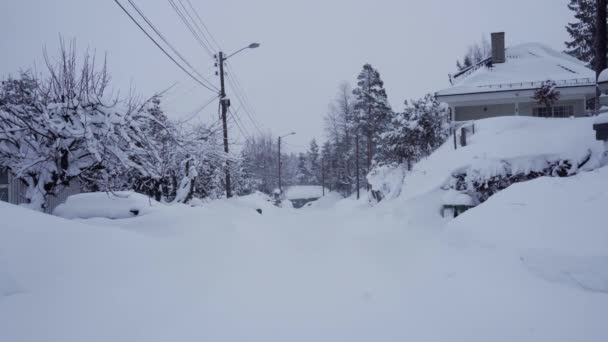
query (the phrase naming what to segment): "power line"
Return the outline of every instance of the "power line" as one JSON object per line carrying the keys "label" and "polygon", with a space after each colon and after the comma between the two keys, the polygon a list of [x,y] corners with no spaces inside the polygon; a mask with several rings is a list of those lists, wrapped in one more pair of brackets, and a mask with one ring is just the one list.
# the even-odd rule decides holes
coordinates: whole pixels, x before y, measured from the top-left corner
{"label": "power line", "polygon": [[118,0],[114,0],[115,2],[124,12],[139,28],[165,55],[185,73],[202,86],[213,92],[217,92],[217,89],[213,89],[205,84],[200,80],[193,75],[188,71],[179,63],[175,59],[175,58],[168,53],[138,22],[128,11]]}
{"label": "power line", "polygon": [[234,120],[235,124],[241,133],[241,134],[243,138],[246,138],[251,135],[248,133],[246,129],[240,120],[240,119],[236,113],[235,113],[231,110],[227,111]]}
{"label": "power line", "polygon": [[245,99],[244,100],[244,95],[241,94],[242,92],[235,83],[232,79],[233,78],[228,77],[228,79],[229,83],[234,91],[238,101],[240,102],[246,114],[256,130],[261,134],[263,134],[260,128],[259,124],[255,118],[252,114],[250,110],[249,105]]}
{"label": "power line", "polygon": [[190,8],[191,8],[195,15],[198,19],[202,26],[205,30],[215,45],[217,50],[220,51],[222,50],[221,47],[205,24],[201,17],[197,11],[193,6],[190,1],[191,0],[186,0]]}
{"label": "power line", "polygon": [[182,120],[180,120],[180,123],[186,123],[193,119],[195,117],[200,113],[212,103],[220,96],[218,95],[216,95],[212,97],[207,101],[200,107],[192,112],[186,119]]}
{"label": "power line", "polygon": [[[183,0],[178,0],[181,6],[186,14],[190,19],[190,20],[198,30],[201,36],[205,41],[207,43],[206,46],[209,46],[212,51],[216,52],[220,50],[218,45],[218,49],[216,49],[207,37],[204,32],[202,28],[199,26],[182,1]],[[198,17],[199,21],[204,25],[199,15]],[[190,3],[190,7],[193,8],[191,5]]]}
{"label": "power line", "polygon": [[256,130],[261,134],[263,133],[260,127],[261,125],[257,120],[252,112],[255,112],[250,104],[246,95],[239,83],[237,78],[233,67],[229,64],[231,72],[228,73],[228,80],[231,86],[234,91],[237,98],[241,104],[246,114]]}
{"label": "power line", "polygon": [[173,9],[187,28],[191,33],[197,41],[209,55],[209,56],[213,58],[214,52],[207,45],[194,29],[186,17],[186,16],[178,6],[173,0],[168,0],[168,1]]}
{"label": "power line", "polygon": [[127,0],[137,12],[161,39],[188,67],[192,70],[204,81],[208,83],[211,87],[215,88],[215,86],[193,67],[165,37],[138,7],[133,0]]}

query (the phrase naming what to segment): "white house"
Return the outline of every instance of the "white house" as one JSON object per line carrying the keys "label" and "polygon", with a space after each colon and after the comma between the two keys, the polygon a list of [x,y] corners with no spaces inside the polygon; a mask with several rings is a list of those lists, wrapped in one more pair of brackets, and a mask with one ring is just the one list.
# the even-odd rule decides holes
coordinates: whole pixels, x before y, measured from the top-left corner
{"label": "white house", "polygon": [[[21,204],[26,203],[26,199],[25,195],[27,188],[21,181],[13,176],[7,168],[0,167],[0,201],[8,202],[14,204]],[[49,196],[45,204],[45,212],[51,213],[58,205],[64,202],[71,195],[76,194],[81,192],[81,184],[77,181],[73,181],[69,187],[64,189],[56,196]]]}
{"label": "white house", "polygon": [[[538,43],[528,43],[505,48],[505,33],[492,33],[492,56],[485,60],[462,71],[450,78],[452,85],[436,93],[439,101],[447,103],[450,107],[452,121],[466,121],[493,117],[514,115],[548,117],[586,116],[589,102],[596,97],[596,79],[594,71],[586,67],[584,63],[566,54],[552,49]],[[555,82],[560,93],[559,101],[550,109],[537,103],[533,98],[535,92],[547,79]]]}

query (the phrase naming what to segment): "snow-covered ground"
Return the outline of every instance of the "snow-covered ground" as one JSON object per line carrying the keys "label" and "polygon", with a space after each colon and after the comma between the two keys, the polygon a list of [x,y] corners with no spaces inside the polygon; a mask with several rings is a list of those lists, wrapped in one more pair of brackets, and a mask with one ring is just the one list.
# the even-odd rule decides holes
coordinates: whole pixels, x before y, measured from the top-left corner
{"label": "snow-covered ground", "polygon": [[[592,119],[542,120],[556,135],[545,134],[538,120],[521,118],[482,121],[471,145],[455,153],[444,148],[416,166],[412,175],[406,175],[401,196],[377,205],[331,194],[301,210],[273,207],[262,194],[208,202],[195,207],[180,205],[157,205],[147,208],[145,215],[116,220],[98,218],[67,220],[0,203],[0,215],[5,223],[0,229],[0,341],[130,341],[535,341],[608,341],[608,232],[604,210],[608,202],[608,167],[566,178],[541,178],[512,186],[454,220],[441,218],[438,208],[446,193],[439,188],[451,172],[477,158],[509,158],[529,154],[575,154],[602,147],[593,141]],[[107,196],[96,199],[99,208],[109,205]],[[518,141],[533,132],[538,138]]]}

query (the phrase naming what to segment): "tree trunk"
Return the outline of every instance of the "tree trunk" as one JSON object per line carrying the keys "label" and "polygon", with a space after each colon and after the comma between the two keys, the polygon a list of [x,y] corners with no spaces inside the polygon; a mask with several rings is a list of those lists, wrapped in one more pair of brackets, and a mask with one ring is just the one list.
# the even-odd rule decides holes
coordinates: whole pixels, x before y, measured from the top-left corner
{"label": "tree trunk", "polygon": [[604,70],[608,67],[607,62],[608,35],[607,30],[607,0],[596,0],[597,9],[596,10],[596,19],[595,60],[596,62],[595,69],[597,76]]}

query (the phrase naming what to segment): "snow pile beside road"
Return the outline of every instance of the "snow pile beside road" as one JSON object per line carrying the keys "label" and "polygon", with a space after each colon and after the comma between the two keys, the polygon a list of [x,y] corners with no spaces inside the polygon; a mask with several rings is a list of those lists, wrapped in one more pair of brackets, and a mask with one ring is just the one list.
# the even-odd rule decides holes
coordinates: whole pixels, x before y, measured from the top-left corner
{"label": "snow pile beside road", "polygon": [[[480,120],[475,122],[476,133],[468,138],[468,145],[454,150],[453,141],[449,140],[430,156],[414,165],[412,171],[406,174],[402,187],[402,197],[411,198],[422,195],[441,187],[454,171],[473,167],[480,173],[492,173],[502,160],[512,160],[527,161],[530,165],[517,164],[518,170],[534,169],[535,157],[539,157],[544,162],[549,155],[552,159],[559,159],[581,161],[591,152],[591,161],[596,167],[603,150],[602,143],[596,140],[593,128],[594,118],[550,119],[512,116]],[[482,171],[484,165],[491,169]]]}
{"label": "snow pile beside road", "polygon": [[605,217],[608,204],[608,166],[597,170],[566,178],[544,177],[522,183],[515,184],[493,196],[487,201],[450,223],[447,228],[468,234],[471,238],[483,243],[520,249],[537,249],[557,251],[575,255],[608,255],[608,222]]}
{"label": "snow pile beside road", "polygon": [[124,191],[111,193],[106,192],[84,193],[70,196],[65,203],[61,204],[54,210],[53,214],[57,216],[69,219],[85,219],[96,218],[119,219],[129,218],[141,215],[145,215],[157,208],[164,205],[144,195],[133,192]]}
{"label": "snow pile beside road", "polygon": [[489,248],[514,251],[524,266],[533,274],[544,280],[568,286],[587,292],[608,293],[608,228],[606,217],[606,210],[608,202],[608,166],[594,171],[587,172],[568,178],[543,177],[524,183],[515,184],[492,197],[486,202],[464,214],[450,223],[447,228],[452,236]]}
{"label": "snow pile beside road", "polygon": [[374,168],[371,173],[367,175],[367,179],[373,189],[380,192],[383,196],[382,200],[388,200],[396,198],[400,195],[403,182],[407,172],[403,166],[400,165],[396,166],[383,166]]}

